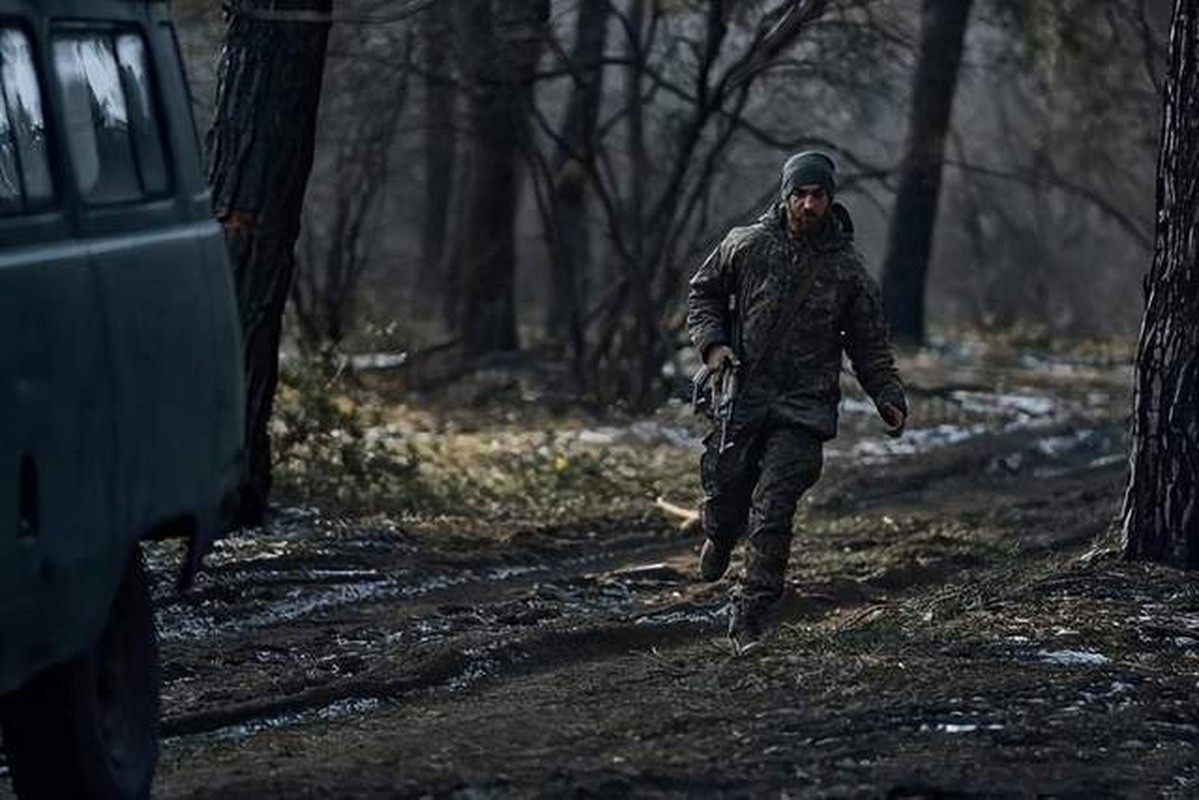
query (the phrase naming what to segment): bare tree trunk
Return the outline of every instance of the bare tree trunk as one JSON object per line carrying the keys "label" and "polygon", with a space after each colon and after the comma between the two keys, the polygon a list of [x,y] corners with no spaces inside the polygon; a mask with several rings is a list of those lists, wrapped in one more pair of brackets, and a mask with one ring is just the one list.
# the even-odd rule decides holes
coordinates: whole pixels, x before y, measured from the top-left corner
{"label": "bare tree trunk", "polygon": [[519,192],[519,159],[532,83],[549,15],[549,0],[505,0],[493,9],[490,0],[465,0],[456,6],[470,91],[471,173],[464,219],[460,220],[462,301],[459,323],[464,355],[469,357],[518,349],[515,295],[515,226]]}
{"label": "bare tree trunk", "polygon": [[331,14],[331,0],[238,0],[230,4],[228,26],[219,69],[214,122],[207,136],[214,211],[223,226],[234,269],[244,336],[247,397],[247,479],[235,517],[239,526],[262,523],[271,484],[268,425],[278,374],[278,352],[283,312],[292,278],[302,202],[313,159],[314,132],[330,23],[280,19],[291,12]]}
{"label": "bare tree trunk", "polygon": [[941,182],[945,143],[960,65],[971,0],[924,0],[922,30],[907,137],[883,273],[883,294],[893,337],[899,342],[922,343],[925,337],[925,285],[930,258]]}
{"label": "bare tree trunk", "polygon": [[442,297],[446,287],[442,270],[453,183],[457,142],[454,117],[457,93],[451,74],[452,23],[449,0],[439,0],[426,9],[422,31],[423,47],[423,65],[428,77],[425,83],[423,100],[425,121],[423,136],[425,176],[423,215],[421,234],[421,270],[416,281],[420,302],[435,306]]}
{"label": "bare tree trunk", "polygon": [[549,232],[551,264],[551,296],[545,319],[545,334],[552,341],[570,341],[576,365],[583,355],[583,316],[587,293],[586,284],[590,261],[590,228],[586,216],[588,175],[595,157],[598,114],[602,97],[604,69],[601,61],[604,51],[611,0],[583,0],[579,13],[571,61],[571,72],[574,80],[561,132],[561,142],[552,165],[554,183],[550,203],[552,218]]}
{"label": "bare tree trunk", "polygon": [[1146,304],[1137,357],[1129,483],[1123,507],[1123,553],[1129,559],[1157,561],[1185,568],[1199,568],[1199,0],[1177,0],[1174,13],[1157,188],[1157,230],[1154,260],[1145,284]]}
{"label": "bare tree trunk", "polygon": [[627,145],[630,162],[629,210],[630,272],[633,322],[626,347],[629,380],[628,394],[637,408],[650,406],[658,366],[657,340],[661,333],[653,310],[652,277],[655,265],[649,262],[645,221],[649,166],[645,140],[642,87],[646,55],[644,51],[644,28],[647,0],[630,0],[628,19],[629,34],[628,55],[629,64],[626,82]]}

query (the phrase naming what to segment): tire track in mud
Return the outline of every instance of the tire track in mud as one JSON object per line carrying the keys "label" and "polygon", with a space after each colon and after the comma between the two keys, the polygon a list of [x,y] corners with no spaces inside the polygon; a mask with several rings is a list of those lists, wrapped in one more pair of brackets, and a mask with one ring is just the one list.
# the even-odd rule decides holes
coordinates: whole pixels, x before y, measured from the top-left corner
{"label": "tire track in mud", "polygon": [[[444,581],[424,581],[427,590],[406,592],[400,577],[390,578],[386,593],[341,592],[339,603],[302,602],[303,612],[267,620],[267,615],[251,617],[247,625],[215,627],[184,642],[167,630],[168,659],[199,662],[192,654],[215,647],[247,655],[285,634],[309,640],[314,626],[324,633],[372,628],[388,632],[361,656],[365,666],[355,674],[334,677],[318,685],[232,702],[195,702],[200,708],[167,717],[163,733],[170,737],[249,735],[261,729],[361,711],[423,691],[462,691],[478,682],[690,638],[719,620],[724,600],[695,602],[677,597],[695,590],[686,573],[694,542],[678,538],[574,557],[533,569],[498,567]],[[260,664],[246,657],[231,672],[221,669],[221,680],[235,684],[256,672]],[[202,674],[192,677],[200,684],[211,679]],[[399,647],[388,647],[388,635]]]}
{"label": "tire track in mud", "polygon": [[[463,584],[443,589],[408,606],[372,602],[352,623],[357,625],[377,614],[394,624],[400,616],[411,626],[469,603],[473,614],[510,620],[483,631],[459,630],[415,650],[376,655],[374,666],[358,675],[284,695],[227,704],[167,718],[163,733],[171,739],[238,739],[268,729],[370,713],[424,693],[463,692],[482,685],[576,664],[627,655],[631,651],[655,653],[693,645],[701,638],[722,636],[726,613],[726,584],[700,584],[688,575],[691,557],[689,543],[678,542],[587,561],[604,561],[608,569],[581,571],[561,568],[538,576],[547,582],[534,582],[525,574],[502,582]],[[879,574],[866,581],[845,580],[808,585],[801,594],[792,586],[779,613],[779,621],[816,620],[832,613],[871,606],[882,591],[895,590],[897,581],[907,589],[934,582],[956,566],[947,563],[942,570],[925,569],[914,575]],[[571,607],[559,618],[524,626],[503,612],[511,604],[548,598]],[[631,560],[629,555],[666,557],[666,561]],[[603,593],[619,601],[603,604]],[[438,602],[452,599],[460,605],[448,606]]]}

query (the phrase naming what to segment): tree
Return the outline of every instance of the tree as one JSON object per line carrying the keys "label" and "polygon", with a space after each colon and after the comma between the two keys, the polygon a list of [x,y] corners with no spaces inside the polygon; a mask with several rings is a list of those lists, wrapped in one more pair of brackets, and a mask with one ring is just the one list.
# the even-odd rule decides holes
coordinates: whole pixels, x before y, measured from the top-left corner
{"label": "tree", "polygon": [[1165,87],[1164,117],[1157,183],[1157,222],[1154,258],[1145,283],[1146,303],[1137,353],[1130,463],[1131,472],[1123,506],[1123,554],[1130,559],[1161,562],[1184,568],[1199,568],[1199,0],[1176,0],[1170,42],[1170,64]]}
{"label": "tree", "polygon": [[590,259],[590,227],[586,218],[588,173],[593,169],[596,152],[597,125],[603,90],[603,59],[611,0],[583,0],[578,15],[574,45],[570,60],[573,83],[567,104],[559,141],[551,167],[553,183],[549,202],[551,218],[548,232],[551,274],[551,297],[545,320],[546,335],[552,342],[569,340],[577,368],[583,349],[583,315],[586,298],[586,281]]}
{"label": "tree", "polygon": [[458,49],[468,94],[468,122],[470,139],[469,174],[454,254],[462,292],[461,312],[456,321],[466,358],[517,349],[515,286],[515,224],[518,205],[521,150],[533,81],[549,16],[549,0],[461,0],[454,4],[456,27],[461,38]]}
{"label": "tree", "polygon": [[[291,301],[301,344],[309,353],[336,346],[353,330],[359,306],[361,287],[379,247],[380,210],[388,183],[394,176],[392,164],[398,125],[406,110],[413,38],[408,30],[345,26],[333,38],[318,123],[320,131],[312,184],[304,207],[295,277],[291,285]],[[381,75],[372,52],[400,63],[397,69]],[[340,51],[347,54],[341,59],[331,55]]]}
{"label": "tree", "polygon": [[328,36],[332,0],[236,0],[228,5],[225,43],[219,67],[214,119],[208,134],[209,175],[214,213],[222,224],[233,267],[243,329],[247,398],[247,476],[234,521],[238,525],[262,524],[271,483],[268,425],[278,376],[278,355],[282,318],[294,269],[294,248],[299,229],[301,207],[312,162],[315,126]]}
{"label": "tree", "polygon": [[948,132],[953,99],[961,63],[965,32],[972,2],[968,0],[924,0],[922,27],[905,150],[900,169],[900,181],[895,200],[883,273],[883,294],[893,337],[899,342],[922,343],[925,336],[925,313],[924,296],[940,190],[946,137]]}
{"label": "tree", "polygon": [[442,267],[452,193],[457,146],[455,113],[458,91],[451,73],[452,35],[451,5],[449,0],[441,0],[428,6],[421,23],[422,63],[426,74],[423,97],[424,125],[422,132],[425,168],[421,231],[421,267],[417,281],[420,296],[428,300],[440,299],[445,289]]}
{"label": "tree", "polygon": [[[614,10],[623,33],[623,95],[619,114],[620,146],[601,146],[599,164],[590,166],[589,180],[603,213],[617,271],[609,291],[587,314],[595,316],[597,329],[587,357],[592,383],[640,408],[650,408],[660,400],[662,366],[671,360],[673,345],[667,335],[682,281],[683,248],[693,240],[696,229],[708,222],[711,191],[738,133],[769,141],[785,149],[826,143],[807,138],[776,140],[749,115],[751,95],[770,72],[787,65],[787,52],[803,32],[824,14],[827,0],[781,0],[759,13],[747,13],[752,3],[705,3],[694,25],[682,23],[668,42],[659,37],[672,14],[690,14],[688,7],[630,0],[623,10]],[[647,113],[656,107],[666,119],[662,128],[651,129]],[[735,12],[743,12],[751,22],[737,20]]]}

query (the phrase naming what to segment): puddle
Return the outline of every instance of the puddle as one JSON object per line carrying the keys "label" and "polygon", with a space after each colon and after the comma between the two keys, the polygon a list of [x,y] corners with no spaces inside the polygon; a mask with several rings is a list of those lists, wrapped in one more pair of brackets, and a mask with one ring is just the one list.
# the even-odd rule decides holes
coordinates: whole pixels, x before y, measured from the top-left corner
{"label": "puddle", "polygon": [[931,731],[953,735],[958,734],[974,733],[981,731],[995,731],[1004,730],[1005,726],[1001,724],[952,723],[937,723],[931,726],[923,723],[919,729],[923,732]]}
{"label": "puddle", "polygon": [[482,577],[487,580],[498,581],[502,581],[529,574],[545,571],[547,567],[541,566],[509,566],[490,569],[483,572]]}
{"label": "puddle", "polygon": [[381,702],[374,698],[354,698],[336,702],[319,708],[259,719],[220,728],[201,734],[170,737],[163,740],[165,746],[181,743],[242,741],[268,730],[273,730],[320,722],[328,722],[350,716],[369,714],[379,709]]}
{"label": "puddle", "polygon": [[313,592],[309,587],[292,589],[285,599],[266,602],[266,608],[248,613],[242,608],[222,604],[233,618],[222,622],[198,609],[172,604],[162,609],[158,619],[160,641],[181,641],[256,629],[287,622],[327,609],[350,604],[391,599],[414,587],[397,587],[395,580],[381,580],[368,583],[345,585]]}
{"label": "puddle", "polygon": [[638,582],[665,583],[673,583],[682,582],[685,578],[681,572],[673,566],[663,562],[621,568],[608,574],[611,578],[617,580],[628,580]]}
{"label": "puddle", "polygon": [[[402,572],[387,578],[375,570],[354,569],[235,571],[210,580],[207,588],[219,597],[203,599],[197,606],[186,599],[167,604],[158,611],[159,639],[168,642],[192,640],[259,629],[289,622],[331,609],[349,605],[414,598],[478,581],[501,582],[547,571],[548,567],[541,565],[509,565],[480,571],[464,570],[456,574],[434,575],[414,583]],[[631,596],[627,586],[614,581],[599,581],[588,575],[589,592],[574,588],[567,590],[552,582],[536,586],[556,600],[593,606],[599,611],[610,607],[612,598],[626,602]],[[294,585],[282,596],[251,596],[250,591],[266,587],[283,587]],[[648,580],[643,567],[635,567],[626,577],[630,580]],[[567,566],[593,560],[599,556],[594,555],[561,562]],[[661,570],[671,570],[667,565],[648,565],[659,570],[657,580],[666,580]],[[314,582],[313,578],[340,584],[326,587]],[[424,631],[432,639],[445,631]],[[219,598],[230,594],[238,598],[232,602]]]}
{"label": "puddle", "polygon": [[721,625],[728,620],[729,610],[727,604],[717,609],[703,608],[699,607],[669,610],[645,615],[636,619],[634,624],[640,626],[667,627],[677,625]]}

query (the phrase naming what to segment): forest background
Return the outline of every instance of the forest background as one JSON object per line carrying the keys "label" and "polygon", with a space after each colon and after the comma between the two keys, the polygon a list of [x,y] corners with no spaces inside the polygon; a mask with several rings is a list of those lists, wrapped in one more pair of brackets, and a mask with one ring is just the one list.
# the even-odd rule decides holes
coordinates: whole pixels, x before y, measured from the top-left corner
{"label": "forest background", "polygon": [[[659,378],[688,368],[681,325],[686,278],[730,225],[753,219],[774,198],[781,162],[795,150],[819,146],[840,161],[841,198],[855,218],[859,246],[880,278],[901,170],[920,43],[921,4],[907,0],[833,0],[819,18],[800,27],[769,64],[755,63],[773,4],[684,2],[620,3],[574,0],[488,4],[364,0],[337,4],[327,55],[314,162],[304,206],[288,320],[291,347],[355,353],[433,353],[448,364],[479,363],[515,349],[561,359],[572,391],[647,407],[663,397]],[[944,171],[927,282],[927,326],[937,338],[967,329],[1042,340],[1053,337],[1132,338],[1142,311],[1140,284],[1152,254],[1154,181],[1170,3],[1149,0],[978,0],[972,3],[944,151]],[[216,4],[183,0],[174,4],[201,131],[211,122],[223,22]]]}

